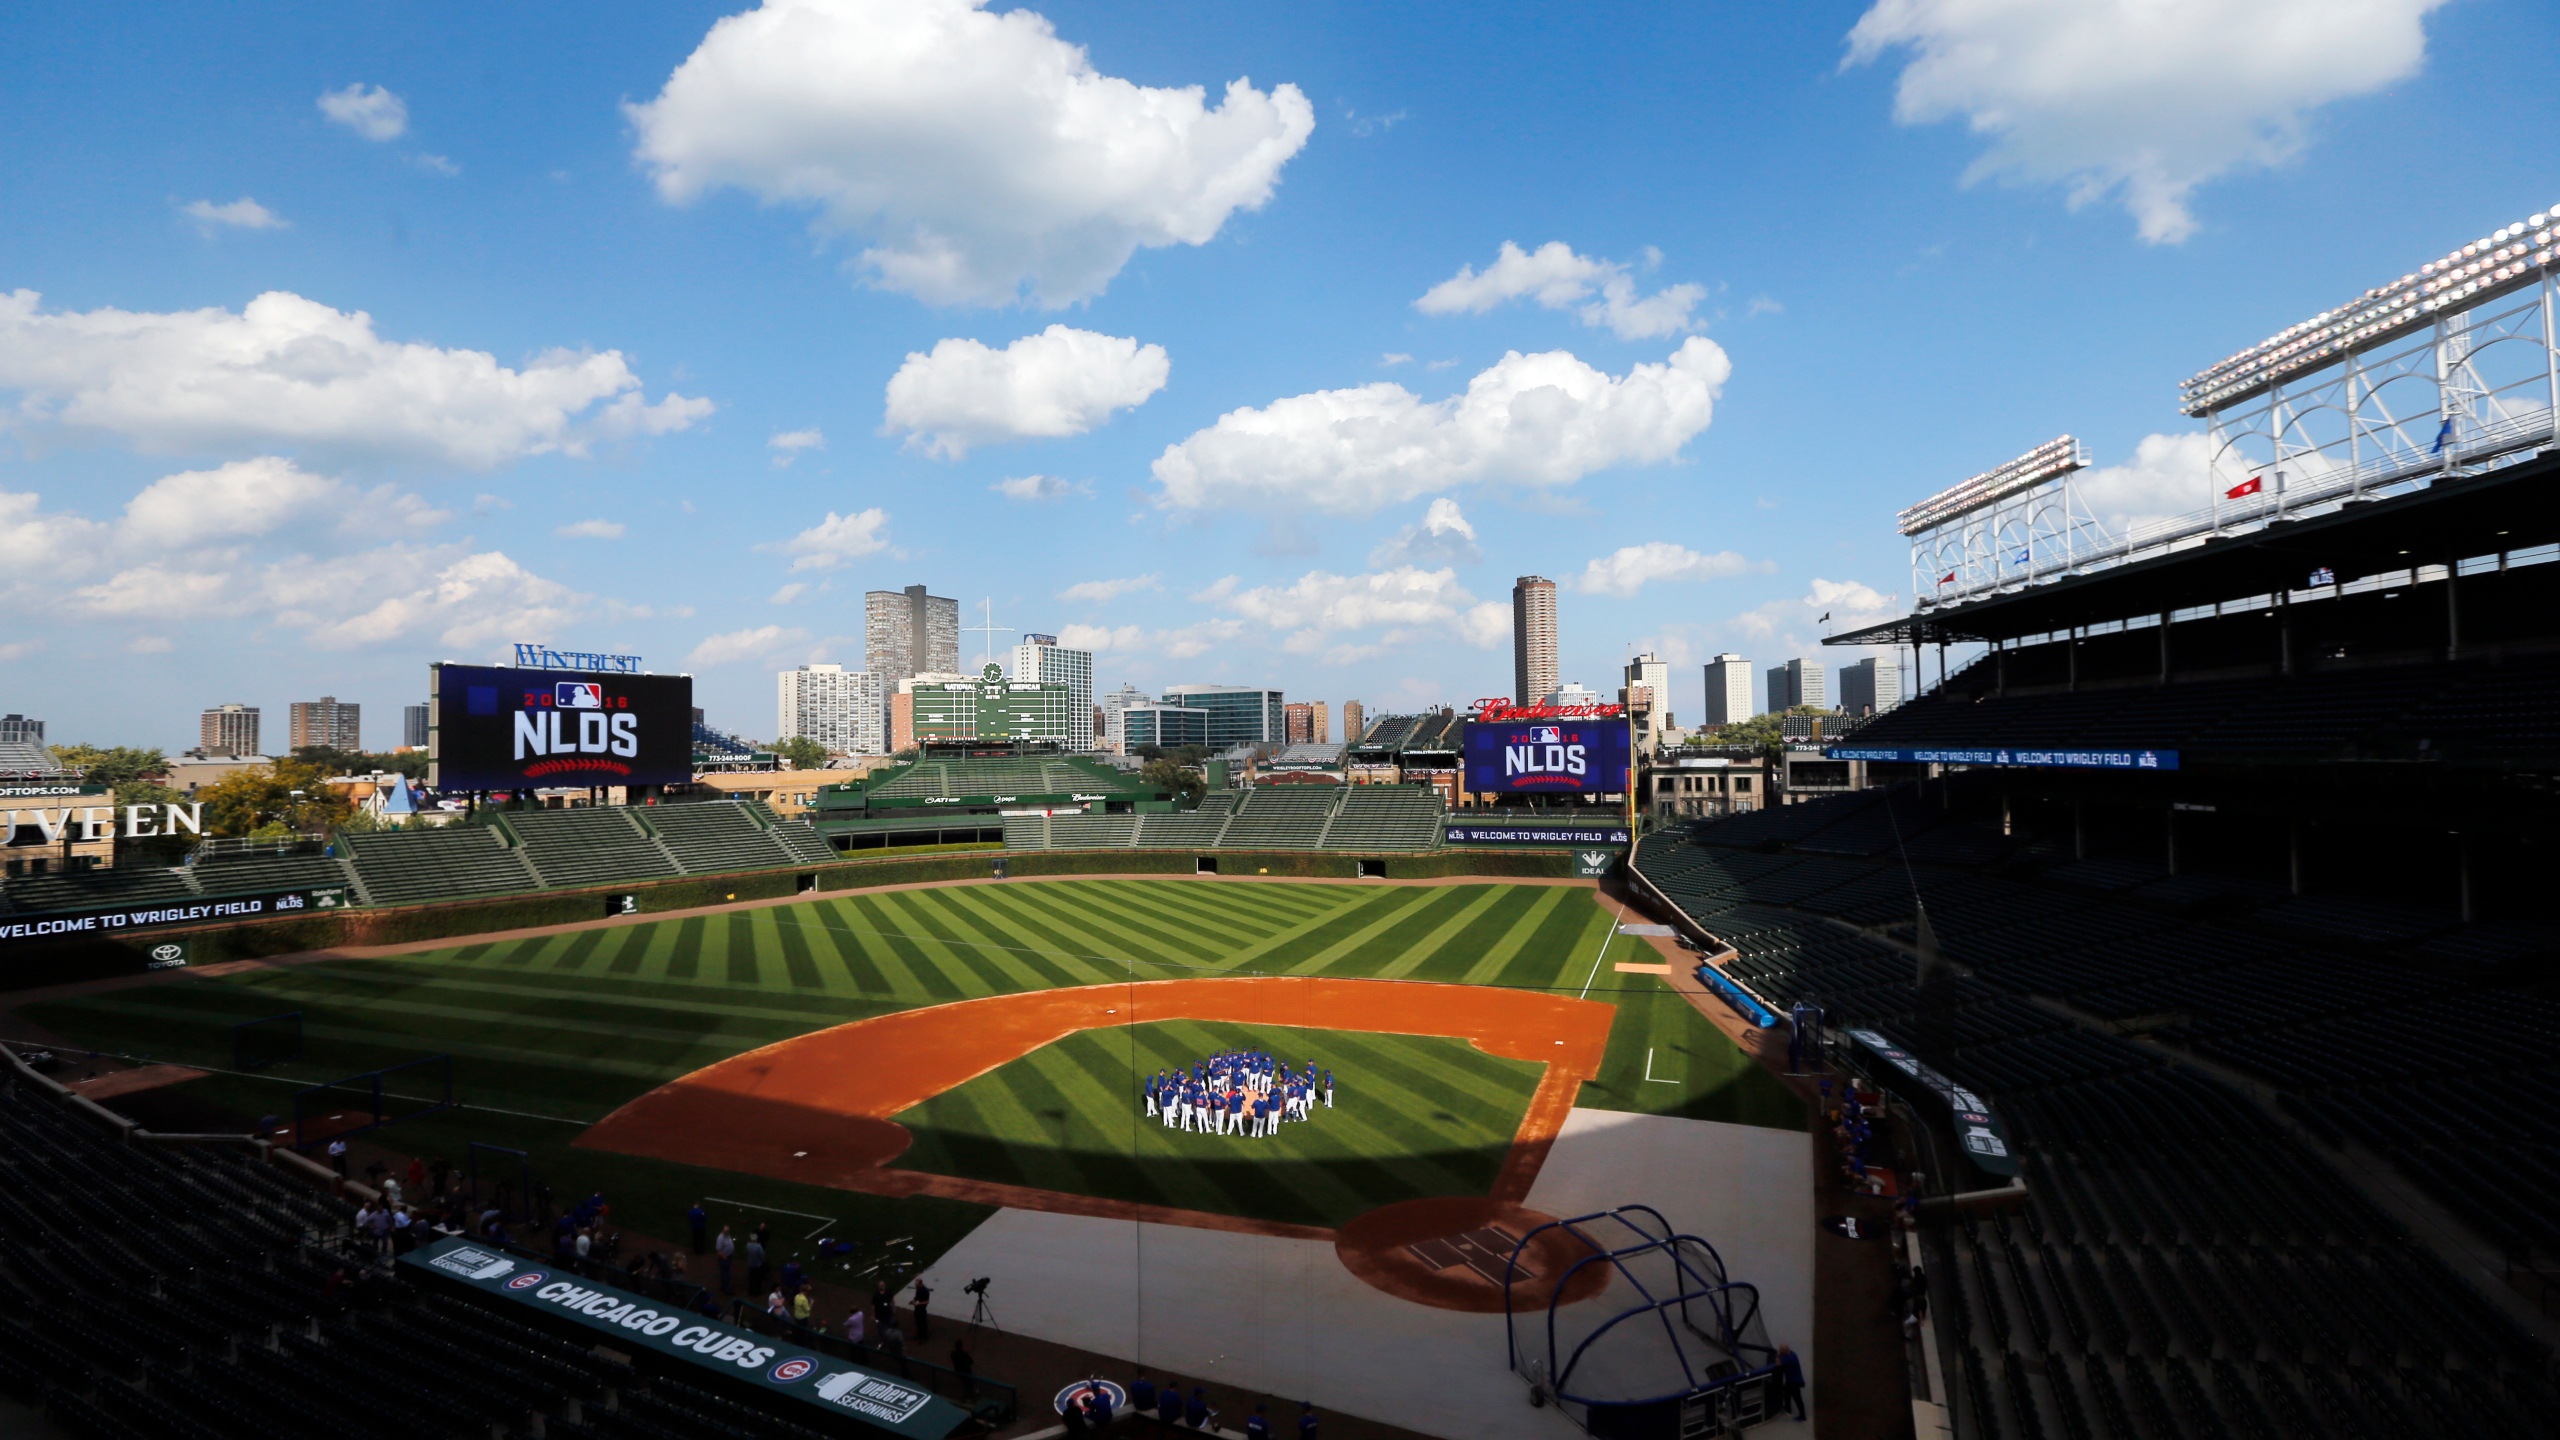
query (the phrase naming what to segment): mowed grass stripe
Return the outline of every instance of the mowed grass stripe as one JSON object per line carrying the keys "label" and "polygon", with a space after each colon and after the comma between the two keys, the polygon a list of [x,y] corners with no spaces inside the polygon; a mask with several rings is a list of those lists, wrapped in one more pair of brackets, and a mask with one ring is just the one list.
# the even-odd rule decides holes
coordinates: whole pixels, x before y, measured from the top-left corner
{"label": "mowed grass stripe", "polygon": [[1297,912],[1233,906],[1221,908],[1186,895],[1184,882],[1110,881],[1091,896],[1056,886],[1018,887],[1023,896],[1055,911],[1086,914],[1105,909],[1113,913],[1142,916],[1183,959],[1196,961],[1212,951],[1253,943],[1297,921]]}
{"label": "mowed grass stripe", "polygon": [[1051,989],[1083,983],[1078,971],[1059,959],[1025,952],[980,930],[972,923],[971,912],[948,898],[949,891],[925,890],[908,893],[911,921],[945,947],[955,959],[976,969],[999,991]]}
{"label": "mowed grass stripe", "polygon": [[1581,970],[1596,952],[1609,917],[1593,903],[1588,891],[1555,887],[1556,901],[1537,917],[1537,924],[1516,933],[1517,942],[1469,973],[1466,983],[1510,986],[1535,989],[1578,989],[1585,973]]}
{"label": "mowed grass stripe", "polygon": [[[679,921],[666,941],[668,947],[660,973],[669,980],[693,980],[698,973],[702,950],[703,917],[696,916]],[[617,974],[637,974],[644,951],[617,956],[611,971]]]}
{"label": "mowed grass stripe", "polygon": [[1311,974],[1328,970],[1336,961],[1353,954],[1391,934],[1439,904],[1445,892],[1431,887],[1405,887],[1379,894],[1343,917],[1344,924],[1321,937],[1323,943],[1311,943],[1285,966],[1288,973]]}
{"label": "mowed grass stripe", "polygon": [[978,903],[1015,920],[1015,942],[1076,952],[1088,968],[1098,968],[1125,975],[1128,962],[1187,969],[1197,965],[1202,952],[1181,942],[1185,938],[1171,922],[1141,920],[1134,901],[1117,900],[1109,916],[1063,903],[1037,892],[1045,887],[1032,886],[1009,892],[982,891]]}
{"label": "mowed grass stripe", "polygon": [[860,897],[844,902],[852,912],[850,940],[875,959],[887,979],[889,993],[909,1000],[932,1001],[959,999],[972,993],[937,967],[926,962],[919,947],[898,935],[890,917],[878,908],[874,897]]}
{"label": "mowed grass stripe", "polygon": [[[1131,971],[1130,957],[1140,965],[1153,966],[1156,962],[1143,956],[1114,957],[1109,938],[1064,930],[1075,918],[1049,911],[1025,891],[979,890],[971,898],[969,909],[975,927],[988,943],[1030,953],[1076,977],[1071,983],[1085,985],[1125,979]],[[1155,952],[1152,945],[1129,945],[1125,950]]]}
{"label": "mowed grass stripe", "polygon": [[1457,983],[1497,951],[1522,943],[1534,929],[1541,902],[1550,903],[1562,890],[1493,886],[1491,903],[1472,911],[1463,927],[1440,943],[1428,954],[1421,955],[1397,977],[1417,981]]}
{"label": "mowed grass stripe", "polygon": [[1429,900],[1407,912],[1396,924],[1330,963],[1329,973],[1369,976],[1400,975],[1454,933],[1481,904],[1490,902],[1491,887],[1431,888]]}
{"label": "mowed grass stripe", "polygon": [[[897,1006],[853,997],[771,997],[773,1004],[715,998],[731,994],[763,995],[762,991],[736,992],[720,987],[683,987],[682,993],[669,993],[672,986],[598,980],[551,984],[485,979],[467,972],[420,977],[415,989],[468,1003],[475,997],[489,997],[489,1008],[546,1014],[554,1005],[566,1013],[586,1015],[629,1012],[635,1023],[648,1024],[668,1015],[710,1014],[779,1022],[806,1021],[813,1015],[848,1020],[883,1013]],[[325,966],[298,967],[267,988],[278,998],[317,1004],[366,1004],[371,1000],[350,988],[376,979]],[[274,1004],[261,1006],[262,1013],[274,1013]]]}

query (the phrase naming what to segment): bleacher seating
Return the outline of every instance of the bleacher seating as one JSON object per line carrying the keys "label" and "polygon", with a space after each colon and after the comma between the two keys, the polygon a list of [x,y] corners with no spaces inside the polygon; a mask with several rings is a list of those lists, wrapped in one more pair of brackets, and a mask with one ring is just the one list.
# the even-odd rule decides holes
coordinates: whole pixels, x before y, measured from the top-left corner
{"label": "bleacher seating", "polygon": [[1277,785],[1240,792],[1220,791],[1207,794],[1196,811],[1147,814],[1007,817],[1004,842],[1009,849],[1124,847],[1205,850],[1321,849],[1371,853],[1428,850],[1438,845],[1444,808],[1436,794],[1418,787]]}
{"label": "bleacher seating", "polygon": [[1443,807],[1437,793],[1415,786],[1389,785],[1357,785],[1344,788],[1338,809],[1321,840],[1326,848],[1377,851],[1422,850],[1436,845]]}
{"label": "bleacher seating", "polygon": [[677,860],[664,846],[643,831],[625,807],[585,807],[568,809],[509,812],[503,820],[521,841],[525,859],[548,886],[598,885],[672,876],[681,872]]}
{"label": "bleacher seating", "polygon": [[114,907],[193,898],[197,893],[185,869],[138,866],[14,877],[0,883],[0,896],[11,909],[24,912]]}
{"label": "bleacher seating", "polygon": [[227,854],[199,855],[192,874],[199,892],[206,895],[242,894],[315,888],[353,886],[352,868],[343,859],[325,855],[281,855],[232,852]]}
{"label": "bleacher seating", "polygon": [[539,889],[543,881],[493,827],[459,825],[432,829],[343,834],[340,838],[370,904],[389,905]]}
{"label": "bleacher seating", "polygon": [[785,851],[791,862],[801,864],[824,863],[842,858],[816,829],[804,820],[775,820],[769,832],[770,836]]}
{"label": "bleacher seating", "polygon": [[1336,786],[1262,786],[1246,792],[1222,838],[1224,848],[1257,850],[1318,848],[1334,806],[1340,797]]}
{"label": "bleacher seating", "polygon": [[649,807],[642,818],[685,874],[697,874],[772,868],[793,863],[795,857],[774,838],[766,824],[771,816],[759,802],[707,802]]}
{"label": "bleacher seating", "polygon": [[1141,817],[1135,843],[1141,847],[1211,849],[1216,847],[1232,815],[1235,797],[1232,792],[1216,792],[1204,797],[1198,810],[1179,813],[1151,813]]}
{"label": "bleacher seating", "polygon": [[1049,819],[1049,843],[1056,848],[1093,848],[1126,847],[1134,842],[1137,829],[1137,817],[1129,814],[1056,815]]}

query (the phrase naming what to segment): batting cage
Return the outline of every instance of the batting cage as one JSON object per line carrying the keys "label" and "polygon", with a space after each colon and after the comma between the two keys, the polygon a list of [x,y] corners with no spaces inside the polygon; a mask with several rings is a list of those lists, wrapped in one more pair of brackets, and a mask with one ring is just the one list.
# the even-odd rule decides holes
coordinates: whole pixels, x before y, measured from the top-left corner
{"label": "batting cage", "polygon": [[[1540,1225],[1519,1240],[1510,1262],[1516,1272],[1531,1244],[1547,1229],[1564,1229],[1590,1249],[1552,1290],[1544,1309],[1505,1308],[1511,1367],[1532,1386],[1533,1399],[1550,1397],[1587,1432],[1605,1440],[1681,1440],[1728,1435],[1777,1415],[1780,1406],[1779,1360],[1762,1318],[1756,1286],[1729,1281],[1719,1254],[1703,1238],[1677,1233],[1656,1209],[1635,1205]],[[1576,1272],[1603,1265],[1614,1270],[1603,1303],[1562,1304]]]}
{"label": "batting cage", "polygon": [[452,1056],[441,1053],[301,1090],[294,1097],[294,1145],[298,1151],[454,1106]]}
{"label": "batting cage", "polygon": [[230,1027],[232,1068],[244,1072],[252,1072],[299,1060],[303,1054],[303,1012],[299,1010],[237,1023]]}

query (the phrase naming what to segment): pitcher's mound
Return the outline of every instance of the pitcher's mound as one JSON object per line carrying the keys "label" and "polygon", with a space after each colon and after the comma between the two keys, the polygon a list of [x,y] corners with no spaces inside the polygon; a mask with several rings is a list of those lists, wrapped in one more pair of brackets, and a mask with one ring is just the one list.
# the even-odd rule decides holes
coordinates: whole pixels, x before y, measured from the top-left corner
{"label": "pitcher's mound", "polygon": [[1519,1240],[1556,1218],[1516,1205],[1481,1197],[1431,1197],[1399,1202],[1366,1212],[1339,1228],[1336,1237],[1337,1254],[1355,1277],[1392,1296],[1441,1309],[1500,1314],[1505,1308],[1505,1278],[1510,1275],[1510,1306],[1516,1313],[1543,1310],[1561,1282],[1564,1304],[1592,1298],[1607,1288],[1610,1266],[1600,1262],[1574,1270],[1575,1263],[1594,1252],[1561,1228],[1538,1233],[1515,1273],[1510,1263]]}

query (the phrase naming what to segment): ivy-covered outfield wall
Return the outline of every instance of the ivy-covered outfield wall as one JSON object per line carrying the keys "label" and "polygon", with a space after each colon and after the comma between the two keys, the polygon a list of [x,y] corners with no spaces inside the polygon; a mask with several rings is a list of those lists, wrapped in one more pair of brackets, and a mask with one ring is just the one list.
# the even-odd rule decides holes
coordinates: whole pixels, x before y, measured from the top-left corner
{"label": "ivy-covered outfield wall", "polygon": [[[893,886],[993,878],[999,860],[1010,877],[1097,875],[1192,875],[1202,855],[1192,850],[1006,851],[990,848],[856,859],[810,867],[634,882],[601,887],[311,913],[289,918],[53,944],[31,943],[0,949],[0,991],[141,973],[170,963],[161,952],[175,944],[188,968],[345,946],[391,945],[598,920],[612,914],[678,911],[810,892],[826,894]],[[1444,850],[1382,856],[1327,852],[1212,852],[1220,876],[1358,879],[1363,861],[1382,862],[1389,879],[1500,878],[1569,878],[1575,873],[1573,854],[1563,850]],[[628,896],[632,909],[622,910],[616,898]]]}

